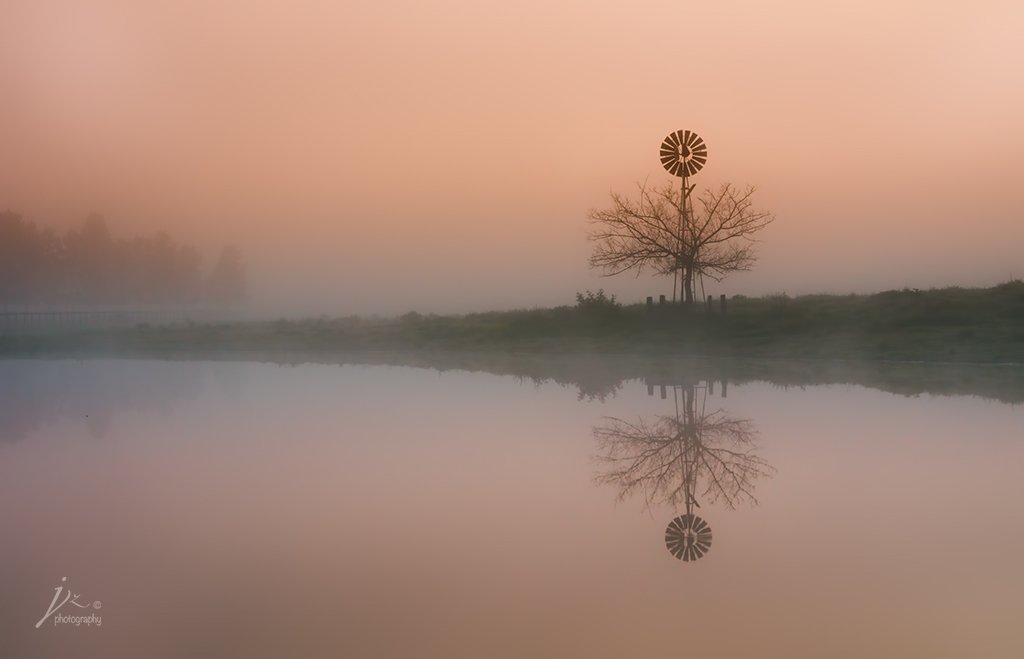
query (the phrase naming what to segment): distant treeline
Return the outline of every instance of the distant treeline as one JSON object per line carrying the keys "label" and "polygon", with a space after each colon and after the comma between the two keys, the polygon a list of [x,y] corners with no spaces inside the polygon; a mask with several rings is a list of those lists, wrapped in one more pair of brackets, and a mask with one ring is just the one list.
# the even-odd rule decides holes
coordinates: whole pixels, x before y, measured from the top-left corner
{"label": "distant treeline", "polygon": [[245,271],[240,252],[234,247],[225,247],[209,269],[204,269],[201,254],[192,246],[180,243],[165,233],[127,238],[113,237],[102,215],[90,215],[80,225],[61,234],[50,228],[43,228],[13,212],[0,212],[0,306],[45,304],[60,305],[190,304],[200,302],[233,303],[245,298],[247,285]]}

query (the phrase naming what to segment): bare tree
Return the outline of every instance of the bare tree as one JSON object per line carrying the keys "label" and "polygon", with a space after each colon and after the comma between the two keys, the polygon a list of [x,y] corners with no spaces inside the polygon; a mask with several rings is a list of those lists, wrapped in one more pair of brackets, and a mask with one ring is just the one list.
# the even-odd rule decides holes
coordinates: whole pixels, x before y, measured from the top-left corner
{"label": "bare tree", "polygon": [[716,191],[708,188],[698,196],[696,209],[686,193],[670,184],[652,188],[638,183],[638,196],[633,198],[612,192],[610,208],[590,210],[588,218],[593,227],[588,237],[594,244],[590,265],[609,276],[635,270],[638,275],[648,268],[656,274],[673,276],[673,300],[678,280],[683,302],[692,306],[695,301],[695,284],[704,276],[719,282],[732,272],[750,270],[756,260],[754,235],[776,219],[770,212],[754,209],[752,198],[756,188],[748,187],[742,191],[729,184],[724,184]]}

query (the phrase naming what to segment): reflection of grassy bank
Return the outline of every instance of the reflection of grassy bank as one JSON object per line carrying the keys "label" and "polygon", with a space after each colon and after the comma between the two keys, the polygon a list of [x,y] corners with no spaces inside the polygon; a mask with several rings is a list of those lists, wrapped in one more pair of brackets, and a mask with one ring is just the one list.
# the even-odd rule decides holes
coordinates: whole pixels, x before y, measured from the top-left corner
{"label": "reflection of grassy bank", "polygon": [[622,307],[606,305],[583,308],[571,307],[447,316],[408,314],[396,319],[347,318],[227,324],[180,325],[49,335],[0,338],[0,355],[72,353],[95,350],[164,356],[213,350],[271,351],[276,350],[458,350],[536,352],[601,352],[749,357],[774,357],[1024,363],[1024,283],[1013,282],[987,289],[947,289],[927,291],[892,291],[868,296],[740,297],[729,299],[728,314],[710,313],[702,306],[689,315],[670,307],[649,309],[641,305]]}
{"label": "reflection of grassy bank", "polygon": [[606,398],[629,381],[640,381],[652,387],[695,384],[709,381],[734,385],[760,381],[784,387],[827,385],[857,385],[903,395],[970,395],[1012,403],[1024,403],[1024,364],[988,364],[790,359],[716,358],[646,354],[567,352],[562,353],[450,350],[335,350],[313,349],[230,350],[210,349],[177,350],[160,354],[121,349],[64,352],[67,357],[157,357],[178,360],[251,361],[290,365],[309,363],[345,365],[385,365],[453,371],[484,372],[536,382],[552,382],[577,389],[581,398]]}

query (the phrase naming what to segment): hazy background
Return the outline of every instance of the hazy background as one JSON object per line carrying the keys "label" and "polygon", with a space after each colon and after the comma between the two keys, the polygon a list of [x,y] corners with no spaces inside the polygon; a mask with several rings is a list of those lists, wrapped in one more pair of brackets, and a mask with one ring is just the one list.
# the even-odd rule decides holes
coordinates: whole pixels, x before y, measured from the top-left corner
{"label": "hazy background", "polygon": [[655,150],[666,133],[678,129],[696,130],[709,142],[710,162],[694,181],[700,187],[727,181],[760,185],[759,201],[779,218],[765,233],[758,269],[707,291],[735,294],[871,291],[905,286],[986,285],[1024,274],[1021,174],[1024,170],[1024,6],[1014,2],[599,2],[270,2],[64,2],[1,0],[0,5],[0,205],[58,229],[81,221],[90,210],[104,213],[118,234],[164,229],[212,254],[223,244],[236,243],[247,257],[254,303],[275,313],[455,311],[572,303],[575,291],[602,286],[627,300],[671,291],[670,280],[600,279],[587,270],[586,211],[641,179],[664,180]]}

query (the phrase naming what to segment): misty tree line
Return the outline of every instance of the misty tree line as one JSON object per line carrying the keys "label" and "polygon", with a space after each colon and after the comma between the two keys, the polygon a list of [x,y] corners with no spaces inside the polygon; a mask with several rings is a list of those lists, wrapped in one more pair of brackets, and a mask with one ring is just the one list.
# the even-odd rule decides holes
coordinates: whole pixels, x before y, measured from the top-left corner
{"label": "misty tree line", "polygon": [[240,252],[232,247],[225,247],[210,268],[204,270],[201,253],[192,246],[180,243],[165,233],[125,238],[113,237],[102,215],[90,215],[80,225],[61,234],[50,228],[43,228],[13,212],[0,212],[0,305],[77,304],[100,305],[148,305],[189,304],[201,302],[232,303],[244,299],[247,287],[245,271]]}

